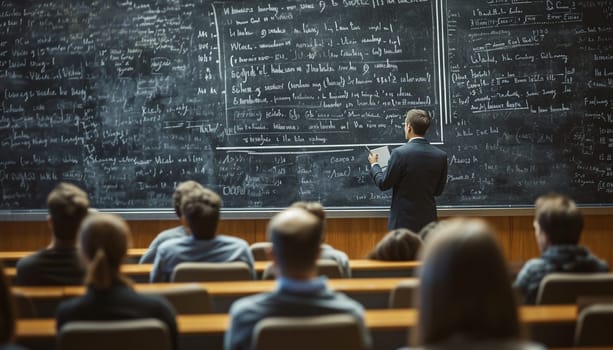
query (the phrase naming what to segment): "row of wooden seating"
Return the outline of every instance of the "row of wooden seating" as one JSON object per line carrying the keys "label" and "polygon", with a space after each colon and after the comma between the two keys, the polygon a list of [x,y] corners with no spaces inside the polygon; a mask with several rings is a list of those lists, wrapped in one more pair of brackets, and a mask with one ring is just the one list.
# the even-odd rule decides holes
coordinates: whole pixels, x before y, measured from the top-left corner
{"label": "row of wooden seating", "polygon": [[[531,334],[530,338],[550,346],[565,347],[572,346],[578,311],[575,305],[527,306],[520,308],[520,318]],[[372,335],[375,349],[395,349],[406,344],[408,331],[416,325],[418,312],[414,309],[385,309],[383,310],[366,310],[365,315],[365,322]],[[229,324],[229,316],[225,314],[207,314],[205,315],[181,315],[177,317],[178,327],[180,334],[180,349],[187,349],[203,348],[205,343],[207,349],[221,349],[224,334]],[[52,349],[54,344],[56,332],[54,319],[32,319],[30,320],[19,320],[17,324],[17,334],[18,342],[36,349]]]}
{"label": "row of wooden seating", "polygon": [[[190,285],[201,291],[210,306],[205,309],[199,309],[187,306],[187,312],[207,312],[226,313],[234,301],[244,296],[271,291],[276,287],[276,282],[268,280],[254,281],[206,282],[188,284],[180,283],[136,284],[135,289],[140,292],[163,295],[168,298],[173,298],[186,302]],[[414,278],[399,279],[395,278],[377,278],[373,279],[329,279],[330,288],[346,294],[361,303],[366,309],[399,308],[414,307],[413,300],[419,285],[418,279]],[[539,301],[544,304],[575,304],[581,301],[610,301],[613,297],[613,274],[551,274],[544,279],[539,295]],[[28,302],[32,303],[33,312],[23,312],[21,317],[50,317],[61,300],[82,295],[85,291],[85,286],[67,286],[65,287],[13,287],[13,292],[23,309],[28,310]],[[178,306],[174,306],[181,313],[186,313]]]}
{"label": "row of wooden seating", "polygon": [[[350,265],[352,272],[352,277],[357,278],[395,277],[410,277],[414,275],[415,269],[420,266],[420,261],[412,261],[392,262],[361,259],[356,260],[350,260]],[[153,265],[151,264],[124,264],[122,267],[122,272],[129,276],[137,282],[147,282]],[[256,261],[254,267],[258,276],[261,276],[266,269],[270,266],[270,262],[266,261]],[[4,271],[7,276],[13,280],[16,276],[16,267],[5,267]]]}
{"label": "row of wooden seating", "polygon": [[[367,309],[380,309],[389,307],[390,292],[402,281],[404,285],[417,285],[417,280],[413,278],[402,279],[398,278],[375,278],[371,279],[329,279],[330,288],[345,293],[359,302]],[[212,312],[219,313],[226,313],[233,302],[242,297],[254,294],[273,291],[277,282],[270,280],[254,281],[208,282],[191,284],[199,286],[206,291],[211,299]],[[82,286],[16,287],[12,289],[18,300],[27,299],[34,305],[35,313],[38,317],[51,317],[54,313],[56,307],[64,299],[83,295],[86,287]],[[150,284],[134,284],[135,289],[140,292],[156,294],[162,294],[166,291],[187,285],[183,283],[162,283]]]}

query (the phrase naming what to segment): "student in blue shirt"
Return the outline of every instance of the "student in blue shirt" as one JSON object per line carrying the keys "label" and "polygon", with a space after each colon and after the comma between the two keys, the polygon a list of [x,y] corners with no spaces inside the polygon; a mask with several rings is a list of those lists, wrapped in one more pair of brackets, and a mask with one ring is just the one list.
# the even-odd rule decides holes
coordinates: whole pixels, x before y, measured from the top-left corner
{"label": "student in blue shirt", "polygon": [[255,279],[254,259],[247,242],[239,238],[217,234],[217,227],[219,220],[221,204],[221,199],[218,194],[208,188],[201,188],[192,191],[183,197],[181,203],[182,221],[191,235],[180,238],[170,239],[160,245],[154,261],[154,265],[150,277],[150,282],[168,282],[175,267],[182,262],[243,262],[248,265]]}
{"label": "student in blue shirt", "polygon": [[[142,264],[148,264],[153,263],[159,246],[166,241],[173,238],[182,238],[187,234],[183,225],[180,225],[160,232],[151,243],[145,254],[140,258],[139,263]],[[173,207],[178,218],[180,219],[182,215],[181,210],[181,201],[184,195],[186,195],[194,190],[204,188],[198,182],[190,180],[179,184],[172,196]]]}

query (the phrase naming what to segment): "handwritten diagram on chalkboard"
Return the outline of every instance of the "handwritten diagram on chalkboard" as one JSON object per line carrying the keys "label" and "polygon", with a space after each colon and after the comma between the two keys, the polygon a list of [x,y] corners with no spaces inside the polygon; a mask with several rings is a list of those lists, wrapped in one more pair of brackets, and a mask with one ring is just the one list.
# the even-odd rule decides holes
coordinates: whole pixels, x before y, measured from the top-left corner
{"label": "handwritten diagram on chalkboard", "polygon": [[387,207],[392,194],[378,191],[368,175],[365,146],[402,144],[404,112],[409,108],[425,108],[435,117],[427,138],[449,153],[449,179],[439,205],[488,207],[529,205],[537,195],[553,190],[567,193],[583,204],[613,206],[613,0],[584,1],[390,0],[256,1],[199,1],[163,2],[146,0],[107,2],[40,1],[35,2],[3,1],[0,10],[0,210],[44,209],[46,193],[59,181],[75,182],[89,191],[94,205],[101,208],[168,208],[170,195],[178,182],[192,178],[219,191],[227,209],[280,208],[296,200],[318,200],[333,208]]}

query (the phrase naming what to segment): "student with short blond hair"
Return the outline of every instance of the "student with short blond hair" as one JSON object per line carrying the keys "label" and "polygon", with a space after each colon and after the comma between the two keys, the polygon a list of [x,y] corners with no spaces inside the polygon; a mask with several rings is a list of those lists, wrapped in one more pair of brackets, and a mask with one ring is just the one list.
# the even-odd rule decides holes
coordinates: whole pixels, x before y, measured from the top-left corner
{"label": "student with short blond hair", "polygon": [[336,249],[329,244],[325,243],[326,239],[326,232],[325,228],[326,217],[326,213],[324,208],[320,202],[310,201],[299,201],[293,203],[290,207],[303,208],[320,219],[325,227],[321,238],[321,248],[320,259],[334,260],[339,265],[343,277],[347,278],[351,278],[351,271],[347,254],[342,251]]}
{"label": "student with short blond hair", "polygon": [[573,200],[565,196],[553,193],[539,197],[535,203],[535,216],[533,224],[537,243],[541,252],[541,257],[530,260],[523,266],[516,279],[514,285],[522,292],[525,304],[535,304],[540,283],[547,274],[558,272],[581,273],[608,272],[609,268],[607,263],[597,258],[586,247],[580,246],[579,242],[583,228],[584,222],[582,213]]}
{"label": "student with short blond hair", "polygon": [[[363,308],[360,304],[344,295],[329,289],[325,277],[317,277],[317,265],[324,226],[320,218],[315,214],[299,207],[291,207],[274,216],[270,221],[267,229],[269,240],[273,243],[272,250],[273,264],[277,277],[277,287],[274,292],[259,294],[239,299],[230,308],[231,325],[224,337],[224,350],[246,350],[251,348],[253,330],[257,322],[267,317],[302,317],[344,313],[352,315],[361,323],[365,345],[370,343],[370,338],[363,322]],[[291,349],[290,343],[286,348]]]}
{"label": "student with short blond hair", "polygon": [[87,216],[89,208],[89,200],[87,194],[75,185],[67,183],[59,183],[49,194],[47,199],[48,213],[47,219],[48,225],[52,232],[52,241],[50,246],[33,254],[19,260],[16,266],[17,270],[16,284],[21,285],[73,285],[82,283],[85,271],[79,258],[75,242],[79,226],[82,220]]}

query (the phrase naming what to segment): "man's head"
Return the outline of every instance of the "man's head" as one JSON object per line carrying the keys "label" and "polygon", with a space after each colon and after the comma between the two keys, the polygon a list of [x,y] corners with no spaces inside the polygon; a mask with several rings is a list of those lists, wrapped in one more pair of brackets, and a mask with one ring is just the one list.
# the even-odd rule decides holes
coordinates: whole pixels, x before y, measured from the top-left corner
{"label": "man's head", "polygon": [[543,251],[551,245],[568,244],[574,245],[578,244],[583,227],[583,216],[573,200],[567,197],[559,194],[548,194],[537,199],[535,203],[535,216],[534,223],[535,233],[539,247]]}
{"label": "man's head", "polygon": [[87,194],[75,185],[64,183],[60,183],[50,192],[47,198],[47,203],[49,214],[49,221],[55,240],[63,242],[73,242],[76,238],[79,226],[88,213],[89,205],[89,200]]}
{"label": "man's head", "polygon": [[181,183],[177,186],[172,196],[172,200],[174,209],[176,214],[179,218],[182,216],[181,211],[181,205],[182,197],[187,194],[197,189],[201,189],[204,187],[195,181],[190,180]]}
{"label": "man's head", "polygon": [[193,236],[197,239],[210,239],[215,236],[219,219],[222,201],[219,195],[210,189],[202,187],[191,191],[182,196],[181,205],[182,220],[186,223]]}
{"label": "man's head", "polygon": [[431,119],[429,115],[426,111],[417,109],[412,109],[407,112],[405,123],[405,137],[408,139],[418,136],[424,137],[430,125]]}
{"label": "man's head", "polygon": [[316,264],[320,251],[321,238],[323,233],[323,222],[318,217],[304,209],[293,207],[285,210],[273,217],[268,225],[268,233],[269,239],[273,244],[272,253],[277,271],[282,276],[297,279],[307,279],[313,277],[316,272]]}

